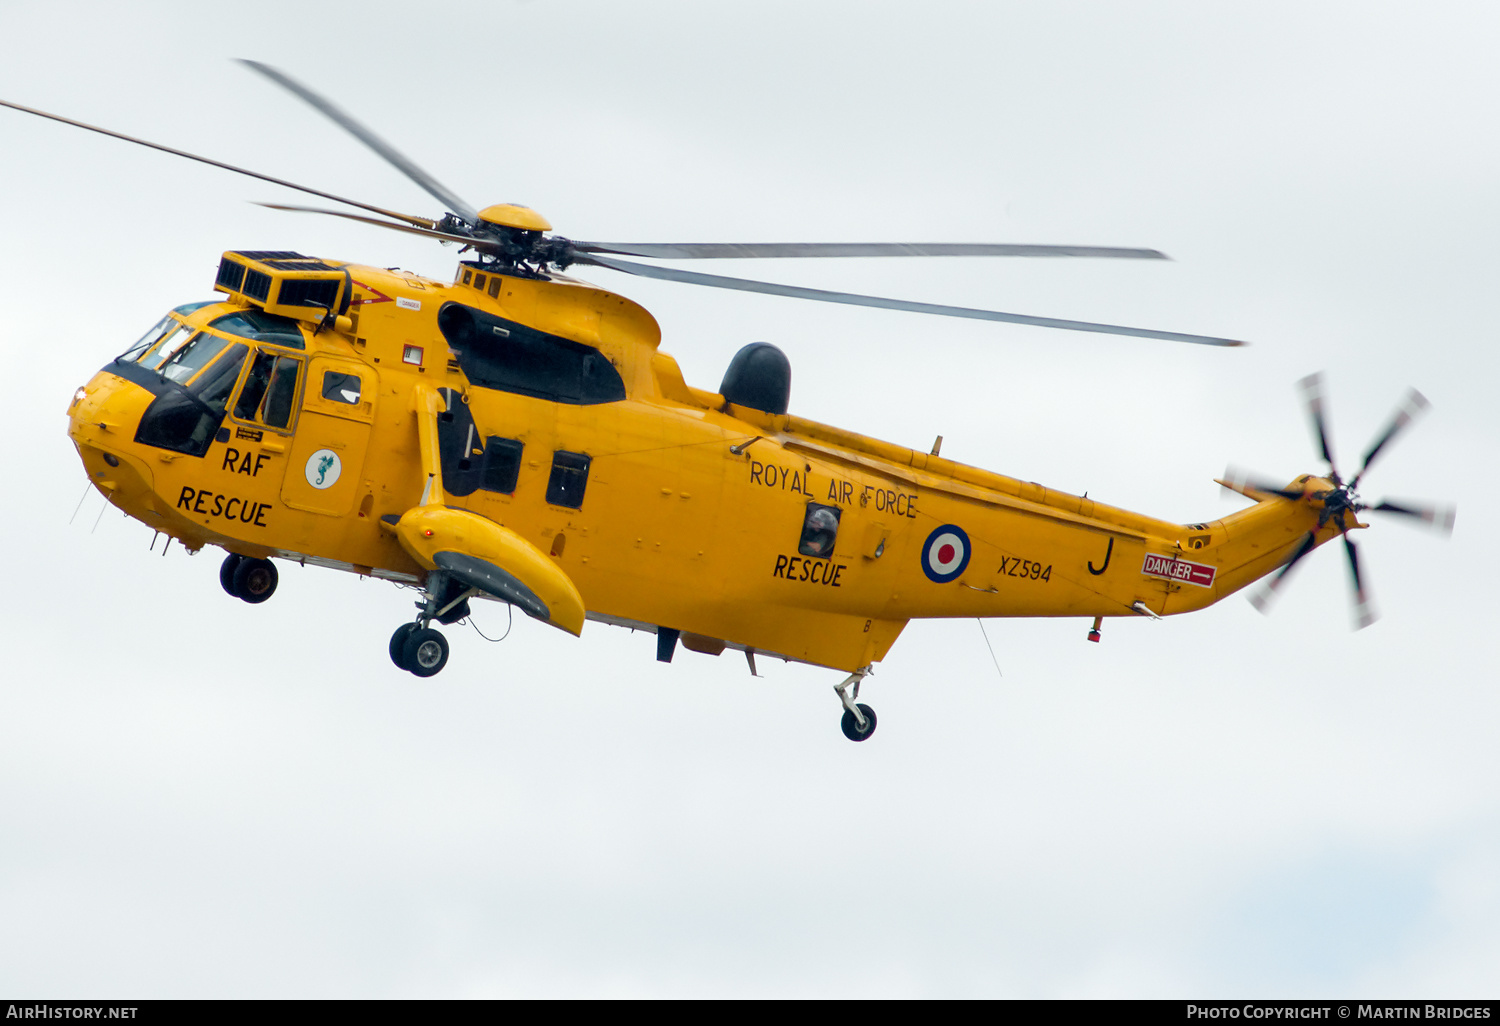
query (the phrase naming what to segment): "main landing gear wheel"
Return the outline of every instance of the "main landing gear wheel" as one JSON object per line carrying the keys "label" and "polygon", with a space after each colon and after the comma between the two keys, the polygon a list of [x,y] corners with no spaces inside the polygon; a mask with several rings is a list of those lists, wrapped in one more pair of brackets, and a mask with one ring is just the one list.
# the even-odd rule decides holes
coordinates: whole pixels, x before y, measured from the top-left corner
{"label": "main landing gear wheel", "polygon": [[445,665],[449,655],[448,643],[441,633],[431,628],[418,628],[408,633],[403,646],[402,660],[405,669],[419,677],[430,677],[439,672]]}
{"label": "main landing gear wheel", "polygon": [[[273,563],[269,560],[238,557],[239,561],[233,572],[232,583],[232,593],[247,603],[256,604],[263,602],[270,598],[276,589],[278,581],[278,573]],[[221,567],[221,581],[224,574]]]}
{"label": "main landing gear wheel", "polygon": [[419,629],[419,625],[415,623],[404,623],[397,628],[391,637],[388,649],[391,660],[399,669],[407,671],[408,667],[404,660],[404,649],[406,641],[413,631]]}
{"label": "main landing gear wheel", "polygon": [[858,703],[857,708],[866,720],[865,728],[861,728],[853,712],[846,710],[843,715],[841,722],[841,728],[845,736],[851,741],[860,742],[866,740],[873,735],[877,724],[876,715],[871,707],[862,703]]}
{"label": "main landing gear wheel", "polygon": [[219,574],[219,580],[224,591],[232,597],[239,597],[234,588],[234,575],[243,557],[233,553],[229,553],[222,562]]}

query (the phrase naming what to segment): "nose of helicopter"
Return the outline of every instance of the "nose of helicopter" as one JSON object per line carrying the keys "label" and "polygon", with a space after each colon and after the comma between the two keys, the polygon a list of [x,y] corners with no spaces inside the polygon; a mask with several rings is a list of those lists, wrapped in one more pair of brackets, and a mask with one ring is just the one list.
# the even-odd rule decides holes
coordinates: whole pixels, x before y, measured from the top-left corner
{"label": "nose of helicopter", "polygon": [[68,408],[69,432],[91,483],[115,504],[131,513],[148,501],[152,491],[152,475],[149,466],[130,451],[140,416],[152,398],[149,392],[105,370],[98,373],[85,385],[76,389]]}

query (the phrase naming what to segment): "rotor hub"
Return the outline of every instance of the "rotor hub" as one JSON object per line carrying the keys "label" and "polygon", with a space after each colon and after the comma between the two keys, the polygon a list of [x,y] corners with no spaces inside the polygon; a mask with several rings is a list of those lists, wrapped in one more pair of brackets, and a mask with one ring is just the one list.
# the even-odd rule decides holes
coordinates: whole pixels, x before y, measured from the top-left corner
{"label": "rotor hub", "polygon": [[495,204],[478,211],[478,218],[481,224],[504,228],[510,228],[533,232],[542,232],[551,231],[553,226],[547,219],[531,208],[517,204]]}

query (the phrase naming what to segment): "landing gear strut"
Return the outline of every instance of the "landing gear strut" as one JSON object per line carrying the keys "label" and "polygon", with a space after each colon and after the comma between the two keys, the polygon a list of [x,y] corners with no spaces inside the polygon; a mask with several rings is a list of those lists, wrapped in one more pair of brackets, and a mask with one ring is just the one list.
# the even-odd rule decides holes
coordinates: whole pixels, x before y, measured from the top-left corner
{"label": "landing gear strut", "polygon": [[449,646],[444,636],[429,625],[434,621],[447,625],[458,621],[468,614],[468,599],[478,593],[477,589],[466,589],[439,570],[429,574],[423,601],[416,604],[420,612],[415,622],[400,624],[391,637],[388,650],[393,664],[419,677],[430,677],[441,671],[448,661]]}
{"label": "landing gear strut", "polygon": [[219,576],[220,582],[225,592],[248,603],[255,604],[266,601],[275,592],[278,581],[278,572],[270,560],[252,558],[229,553],[221,565]]}
{"label": "landing gear strut", "polygon": [[[876,715],[870,706],[863,704],[856,704],[862,679],[869,673],[869,667],[854,671],[846,680],[833,688],[845,709],[841,723],[841,728],[845,736],[851,741],[860,742],[868,739],[874,733],[877,723]],[[849,692],[851,684],[853,688],[852,697]]]}

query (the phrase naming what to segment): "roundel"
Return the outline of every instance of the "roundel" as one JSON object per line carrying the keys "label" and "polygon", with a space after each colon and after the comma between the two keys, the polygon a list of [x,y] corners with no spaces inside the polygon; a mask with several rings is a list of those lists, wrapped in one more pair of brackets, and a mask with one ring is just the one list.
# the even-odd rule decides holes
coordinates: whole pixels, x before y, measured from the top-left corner
{"label": "roundel", "polygon": [[336,483],[341,473],[341,462],[337,454],[326,447],[315,452],[309,458],[305,466],[305,478],[314,489],[326,489]]}
{"label": "roundel", "polygon": [[955,525],[944,525],[934,530],[924,543],[921,556],[923,570],[928,578],[937,583],[946,583],[955,579],[964,571],[970,561],[971,549],[969,538],[961,528]]}

